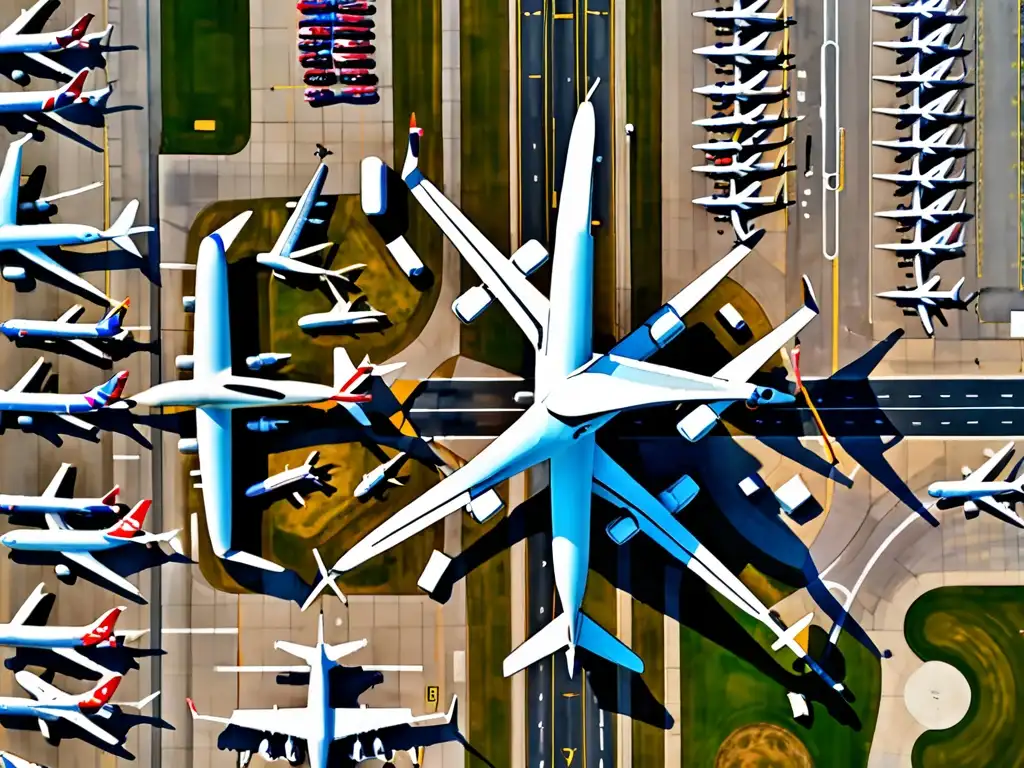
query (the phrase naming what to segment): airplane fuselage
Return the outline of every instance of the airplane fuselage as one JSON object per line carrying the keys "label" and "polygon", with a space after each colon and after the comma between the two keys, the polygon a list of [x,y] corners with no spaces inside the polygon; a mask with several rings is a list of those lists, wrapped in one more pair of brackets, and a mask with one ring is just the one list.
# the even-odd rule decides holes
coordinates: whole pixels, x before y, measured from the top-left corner
{"label": "airplane fuselage", "polygon": [[1005,481],[988,481],[969,484],[962,481],[945,481],[931,484],[928,488],[928,494],[935,498],[939,498],[973,500],[989,496],[997,497],[1018,492],[1019,488],[1016,483]]}
{"label": "airplane fuselage", "polygon": [[65,46],[58,42],[58,33],[24,33],[7,36],[0,36],[0,55],[24,54],[29,53],[48,53],[63,50],[67,47],[76,47],[77,43],[73,40],[70,46]]}
{"label": "airplane fuselage", "polygon": [[2,624],[0,628],[0,646],[12,647],[53,649],[62,648],[76,648],[86,646],[83,638],[84,630],[80,628],[53,626],[19,625]]}
{"label": "airplane fuselage", "polygon": [[73,323],[62,323],[51,321],[42,321],[18,319],[12,319],[0,323],[0,333],[11,339],[23,338],[27,337],[49,339],[87,340],[92,339],[108,339],[117,336],[121,331],[108,331],[96,325],[80,325]]}
{"label": "airplane fuselage", "polygon": [[1,392],[0,397],[0,411],[13,411],[70,414],[92,412],[96,407],[88,402],[82,394],[66,395],[51,393],[21,393]]}
{"label": "airplane fuselage", "polygon": [[272,381],[255,377],[236,376],[227,371],[206,379],[179,380],[160,383],[131,398],[137,403],[154,407],[167,406],[180,406],[195,407],[214,406],[228,409],[262,407],[273,405],[307,404],[327,401],[339,393],[334,388],[314,383],[284,380]]}
{"label": "airplane fuselage", "polygon": [[0,512],[22,514],[55,514],[59,515],[74,514],[116,514],[119,510],[118,506],[104,503],[101,498],[66,498],[0,494]]}
{"label": "airplane fuselage", "polygon": [[130,538],[109,537],[102,531],[76,530],[48,530],[14,529],[0,536],[0,543],[13,550],[43,552],[100,552],[114,549],[132,542]]}
{"label": "airplane fuselage", "polygon": [[333,312],[317,313],[301,317],[297,324],[303,329],[348,328],[365,328],[379,325],[386,316],[383,312],[373,310],[367,311],[345,312],[341,313]]}
{"label": "airplane fuselage", "polygon": [[52,723],[60,718],[58,710],[63,709],[68,709],[69,707],[50,704],[45,705],[30,699],[11,697],[0,697],[0,717],[26,717],[39,718]]}
{"label": "airplane fuselage", "polygon": [[[306,741],[308,768],[326,768],[328,755],[335,731],[335,711],[330,705],[329,671],[331,662],[326,658],[325,647],[320,643],[310,668],[307,695],[307,709],[322,712],[322,716],[313,720],[314,730]],[[318,719],[320,727],[315,727]]]}
{"label": "airplane fuselage", "polygon": [[316,479],[305,466],[278,473],[246,489],[245,495],[250,498],[265,494],[304,481],[312,481]]}
{"label": "airplane fuselage", "polygon": [[103,233],[97,228],[85,225],[57,223],[52,224],[0,225],[0,249],[15,249],[19,247],[32,246],[38,247],[82,245],[103,240]]}

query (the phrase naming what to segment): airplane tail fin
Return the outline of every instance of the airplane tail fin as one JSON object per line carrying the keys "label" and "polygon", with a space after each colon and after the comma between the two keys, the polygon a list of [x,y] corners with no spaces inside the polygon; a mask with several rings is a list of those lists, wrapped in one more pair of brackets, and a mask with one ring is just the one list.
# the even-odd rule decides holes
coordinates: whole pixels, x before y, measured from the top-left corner
{"label": "airplane tail fin", "polygon": [[[412,113],[409,126],[407,152],[402,171],[402,178],[409,186],[410,182],[409,177],[413,174],[419,174],[418,169],[419,144],[423,134],[423,129],[417,126],[416,121],[415,113]],[[414,178],[412,182],[417,181]]]}
{"label": "airplane tail fin", "polygon": [[58,35],[56,39],[61,48],[65,48],[83,38],[90,24],[94,17],[93,13],[86,13],[71,26],[64,30],[63,34]]}
{"label": "airplane tail fin", "polygon": [[303,259],[314,255],[332,247],[335,243],[329,242],[324,243],[291,252],[289,258],[296,259]]}
{"label": "airplane tail fin", "polygon": [[129,375],[128,371],[120,371],[102,385],[95,387],[84,395],[87,402],[94,409],[108,406],[121,398]]}
{"label": "airplane tail fin", "polygon": [[308,456],[304,463],[312,468],[315,467],[320,457],[320,452],[314,449]]}
{"label": "airplane tail fin", "polygon": [[129,539],[141,532],[148,512],[152,504],[152,500],[144,499],[136,504],[129,512],[114,525],[105,531],[106,536],[118,539]]}
{"label": "airplane tail fin", "polygon": [[955,302],[961,302],[960,292],[966,281],[966,277],[961,277],[951,290],[951,296]]}
{"label": "airplane tail fin", "polygon": [[330,588],[343,604],[347,605],[347,598],[338,586],[336,580],[338,575],[328,570],[323,561],[321,556],[315,547],[313,553],[321,580],[316,584],[308,597],[301,607],[304,612],[325,589]]}
{"label": "airplane tail fin", "polygon": [[96,323],[96,328],[101,331],[108,334],[115,335],[121,330],[122,323],[130,305],[130,297],[126,297],[121,303],[113,307],[100,321]]}
{"label": "airplane tail fin", "polygon": [[121,213],[108,230],[102,234],[112,241],[119,247],[140,259],[141,254],[134,242],[130,239],[130,235],[143,233],[152,231],[153,227],[145,226],[135,227],[134,223],[139,207],[139,200],[130,200]]}
{"label": "airplane tail fin", "polygon": [[120,684],[122,678],[121,674],[112,674],[105,677],[90,691],[80,696],[77,700],[79,710],[84,713],[94,713],[100,709],[108,703]]}
{"label": "airplane tail fin", "polygon": [[120,490],[119,485],[115,485],[101,499],[101,503],[109,505],[116,503]]}
{"label": "airplane tail fin", "polygon": [[121,613],[126,610],[125,606],[120,606],[109,610],[100,617],[92,624],[85,628],[81,639],[84,646],[94,646],[109,640],[114,633],[116,623]]}
{"label": "airplane tail fin", "polygon": [[329,284],[333,279],[343,283],[343,287],[353,286],[367,266],[366,264],[360,263],[340,268],[336,270],[331,270],[326,273],[325,276]]}
{"label": "airplane tail fin", "polygon": [[503,662],[503,675],[509,677],[542,659],[565,648],[570,677],[574,671],[576,645],[599,657],[642,675],[644,668],[642,660],[628,647],[606,630],[581,612],[579,616],[580,624],[575,646],[570,643],[569,627],[570,615],[565,613],[561,614],[510,653]]}
{"label": "airplane tail fin", "polygon": [[77,72],[70,82],[55,91],[53,96],[44,100],[42,112],[48,112],[73,103],[81,97],[90,69],[86,68]]}

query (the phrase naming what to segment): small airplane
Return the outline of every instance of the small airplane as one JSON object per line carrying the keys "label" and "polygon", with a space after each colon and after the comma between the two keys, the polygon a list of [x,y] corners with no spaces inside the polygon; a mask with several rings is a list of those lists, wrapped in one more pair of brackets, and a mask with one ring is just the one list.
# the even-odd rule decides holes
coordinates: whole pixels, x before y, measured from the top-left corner
{"label": "small airplane", "polygon": [[[273,759],[272,755],[286,758],[292,765],[300,765],[304,756],[311,768],[326,768],[331,751],[353,755],[352,760],[358,763],[385,753],[384,745],[395,733],[410,726],[433,724],[448,725],[456,721],[457,698],[453,697],[449,711],[415,716],[410,709],[369,707],[354,701],[352,706],[332,707],[330,701],[332,671],[342,667],[338,661],[366,647],[367,640],[358,640],[336,645],[327,644],[324,639],[324,618],[320,613],[316,646],[310,647],[287,641],[275,641],[274,648],[299,658],[304,664],[278,668],[288,673],[303,675],[308,681],[306,706],[259,709],[237,709],[228,717],[201,715],[191,699],[186,699],[192,719],[217,723],[238,734],[235,744],[242,745],[243,737],[247,737],[246,747],[239,749],[239,766],[246,767],[255,751]],[[360,742],[366,735],[374,736],[374,743],[381,745],[368,755]],[[341,746],[332,750],[332,745],[339,742]],[[457,732],[447,738],[457,738]],[[408,752],[415,758],[414,749]]]}
{"label": "small airplane", "polygon": [[780,85],[776,86],[765,86],[769,76],[769,70],[762,70],[748,79],[739,81],[722,81],[694,88],[693,93],[709,97],[721,102],[734,101],[752,102],[757,101],[773,102],[788,98],[789,92]]}
{"label": "small airplane", "polygon": [[952,208],[958,190],[954,189],[944,193],[931,203],[922,206],[922,194],[920,185],[914,189],[911,205],[905,206],[899,206],[895,209],[875,212],[873,216],[881,218],[894,219],[900,222],[914,222],[920,220],[930,224],[939,223],[945,220],[962,220],[970,215],[965,213],[967,200],[963,199],[958,207]]}
{"label": "small airplane", "polygon": [[76,514],[81,515],[116,515],[122,510],[116,501],[121,488],[116,485],[101,498],[73,497],[76,478],[76,471],[74,466],[68,463],[63,463],[40,496],[0,494],[0,512],[21,515],[51,514],[60,515]]}
{"label": "small airplane", "polygon": [[[290,468],[286,464],[284,470],[273,475],[264,480],[249,487],[245,492],[246,497],[254,498],[271,493],[279,492],[291,486],[311,484],[318,488],[324,488],[326,485],[323,480],[324,469],[315,467],[320,457],[320,451],[312,451],[304,463],[298,467]],[[299,491],[293,491],[289,497],[296,508],[305,507],[305,499]]]}
{"label": "small airplane", "polygon": [[714,132],[731,132],[744,127],[753,127],[774,129],[796,121],[797,117],[792,117],[783,113],[764,114],[768,104],[763,103],[756,105],[749,112],[742,109],[743,101],[738,101],[730,113],[717,112],[710,117],[694,120],[692,125]]}
{"label": "small airplane", "polygon": [[[154,535],[141,530],[152,501],[142,500],[112,526],[104,530],[73,529],[58,515],[45,513],[46,530],[13,529],[0,536],[0,542],[13,552],[50,553],[58,555],[70,565],[84,570],[143,603],[147,602],[137,588],[122,576],[96,559],[96,555],[110,552],[129,545],[152,547],[167,542],[176,553],[181,554],[181,545],[177,537],[179,529]],[[63,563],[55,567],[55,573],[62,582],[72,584],[78,579],[67,563]]]}
{"label": "small airplane", "polygon": [[923,280],[923,269],[920,258],[915,258],[915,287],[907,289],[900,289],[876,293],[877,297],[892,301],[901,307],[906,308],[917,314],[928,337],[934,337],[934,328],[932,317],[937,317],[944,327],[948,325],[943,314],[943,309],[953,309],[966,310],[977,297],[979,292],[973,292],[962,298],[960,294],[967,278],[962,277],[953,288],[947,291],[937,290],[941,279],[939,275],[934,275],[926,281]]}
{"label": "small airplane", "polygon": [[972,182],[967,179],[966,168],[961,168],[960,173],[956,175],[950,175],[957,160],[955,157],[946,158],[927,171],[922,171],[920,156],[915,154],[912,167],[908,170],[892,174],[873,174],[872,178],[879,180],[891,182],[898,185],[897,194],[903,195],[919,187],[924,189],[931,190],[947,187],[960,189],[970,186]]}
{"label": "small airplane", "polygon": [[916,91],[921,92],[938,93],[944,90],[962,90],[974,85],[966,80],[967,70],[965,66],[959,76],[949,76],[955,59],[948,58],[938,63],[926,70],[922,70],[918,57],[912,70],[903,72],[897,75],[875,75],[872,79],[879,82],[889,83],[897,88],[897,97],[902,98]]}
{"label": "small airplane", "polygon": [[124,329],[122,324],[131,302],[127,297],[123,302],[109,309],[102,319],[91,325],[76,325],[77,321],[84,313],[84,306],[76,304],[54,321],[44,321],[20,319],[11,319],[0,323],[0,333],[18,345],[59,347],[65,343],[101,362],[110,362],[113,358],[96,343],[131,341],[132,337],[131,331]]}
{"label": "small airplane", "polygon": [[902,253],[909,253],[920,254],[932,257],[943,255],[949,256],[962,253],[965,246],[963,223],[959,222],[953,224],[944,230],[929,238],[923,238],[923,222],[919,221],[915,224],[913,240],[896,243],[876,244],[874,248]]}
{"label": "small airplane", "polygon": [[966,20],[965,9],[967,4],[966,0],[954,9],[950,9],[950,0],[912,0],[911,2],[886,6],[872,6],[872,10],[898,19],[897,27],[905,26],[919,19],[930,21],[946,23],[960,23]]}
{"label": "small airplane", "polygon": [[196,297],[185,297],[184,304],[195,316],[193,354],[176,359],[179,370],[192,370],[192,379],[161,383],[133,397],[134,403],[152,407],[191,406],[196,408],[196,438],[179,440],[179,450],[184,453],[198,453],[207,526],[215,556],[270,571],[283,572],[283,567],[268,560],[232,547],[232,452],[231,415],[235,409],[337,401],[361,426],[369,426],[371,421],[362,407],[373,399],[363,388],[372,378],[386,376],[405,364],[373,365],[366,357],[356,368],[343,347],[334,348],[334,385],[234,375],[232,371],[228,282],[226,252],[253,213],[247,210],[201,240],[196,269]]}
{"label": "small airplane", "polygon": [[767,140],[771,133],[771,129],[757,130],[750,136],[742,140],[730,139],[713,139],[709,141],[693,145],[693,149],[704,152],[708,159],[725,155],[734,155],[738,159],[744,159],[753,154],[783,148],[791,144],[795,139],[791,136],[785,139],[772,142]]}
{"label": "small airplane", "polygon": [[785,151],[779,163],[772,161],[758,162],[763,154],[759,152],[752,155],[747,160],[739,161],[727,157],[718,159],[711,164],[692,167],[691,171],[705,174],[712,177],[731,178],[741,178],[752,177],[763,180],[796,170],[796,166],[786,164],[786,154]]}
{"label": "small airplane", "polygon": [[23,670],[15,675],[16,681],[31,694],[33,698],[0,697],[0,720],[7,718],[24,718],[36,721],[44,738],[50,739],[49,724],[62,720],[72,724],[109,745],[120,745],[120,740],[94,723],[88,716],[99,712],[109,701],[121,681],[121,675],[108,675],[91,690],[83,694],[68,694],[53,688],[45,695],[33,681],[40,681],[37,676]]}
{"label": "small airplane", "polygon": [[1024,521],[1014,511],[1015,504],[1024,499],[1024,477],[1017,478],[1024,458],[1014,466],[1005,480],[995,480],[1013,457],[1015,443],[1011,441],[997,452],[986,451],[987,461],[973,472],[967,465],[962,467],[962,479],[957,481],[941,481],[933,483],[928,487],[928,495],[938,499],[937,508],[945,510],[962,505],[966,519],[975,519],[982,510],[1017,527],[1024,528]]}
{"label": "small airplane", "polygon": [[953,139],[960,126],[956,124],[949,125],[924,138],[921,134],[921,122],[914,121],[911,135],[889,140],[874,140],[871,145],[897,151],[896,162],[902,163],[920,155],[941,156],[962,156],[968,154],[973,150],[967,147],[965,132],[961,130],[959,139]]}
{"label": "small airplane", "polygon": [[[139,206],[138,200],[131,200],[108,230],[77,224],[35,224],[21,225],[17,223],[19,185],[23,148],[32,136],[26,136],[11,143],[0,176],[0,249],[15,252],[18,258],[34,269],[48,273],[78,292],[106,305],[115,304],[106,294],[79,275],[71,271],[43,251],[43,247],[82,245],[105,241],[109,241],[141,260],[141,254],[130,236],[153,231],[151,226],[133,226]],[[6,281],[31,285],[26,268],[7,264],[0,273]]]}
{"label": "small airplane", "polygon": [[693,50],[693,54],[717,61],[737,62],[741,64],[765,66],[771,67],[793,58],[792,54],[784,55],[779,48],[767,49],[761,48],[771,36],[771,32],[766,31],[755,36],[745,43],[741,43],[735,34],[732,43],[720,42],[711,45],[697,48]]}
{"label": "small airplane", "polygon": [[129,375],[127,371],[120,371],[103,384],[93,388],[86,393],[74,394],[64,394],[44,392],[25,392],[18,386],[24,381],[43,363],[44,358],[40,357],[35,364],[11,390],[0,390],[0,412],[11,411],[22,413],[45,413],[71,415],[90,412],[107,407],[119,407],[124,405],[120,400]]}
{"label": "small airplane", "polygon": [[36,763],[33,763],[9,752],[0,751],[0,768],[46,768]]}
{"label": "small airplane", "polygon": [[408,457],[407,453],[402,451],[386,462],[381,464],[369,472],[364,474],[353,492],[353,496],[360,500],[364,500],[388,485],[400,487],[404,485],[404,481],[398,476]]}
{"label": "small airplane", "polygon": [[761,181],[752,182],[741,190],[738,190],[734,177],[729,183],[729,194],[714,195],[697,198],[692,201],[695,205],[701,206],[713,213],[728,213],[733,211],[756,212],[759,208],[772,206],[783,202],[784,190],[780,190],[779,197],[761,196],[756,195],[761,189]]}
{"label": "small airplane", "polygon": [[335,304],[329,311],[301,316],[298,322],[299,329],[315,335],[326,332],[346,332],[354,334],[382,330],[388,325],[387,314],[371,306],[367,297],[363,293],[355,297],[350,301],[346,301],[334,284],[332,278],[327,278],[326,282],[335,299]]}
{"label": "small airplane", "polygon": [[963,47],[966,37],[964,34],[956,44],[949,44],[949,39],[957,25],[952,23],[947,24],[921,37],[921,25],[919,17],[913,21],[913,34],[901,38],[897,41],[873,41],[872,46],[898,52],[897,64],[902,64],[916,57],[918,62],[924,56],[942,56],[948,60],[959,57],[965,57],[972,52]]}
{"label": "small airplane", "polygon": [[909,127],[913,124],[921,121],[943,123],[965,123],[973,120],[975,116],[965,113],[966,100],[962,99],[957,103],[953,103],[958,95],[958,91],[949,91],[936,97],[924,105],[920,103],[919,92],[914,91],[912,104],[904,104],[897,107],[876,107],[871,110],[875,113],[897,118],[897,129],[903,129]]}
{"label": "small airplane", "polygon": [[703,19],[721,28],[732,27],[742,29],[756,27],[776,30],[797,24],[793,17],[782,18],[782,9],[775,13],[761,10],[768,5],[769,0],[755,0],[744,7],[745,0],[733,0],[731,9],[720,7],[710,10],[705,10],[693,12],[694,17]]}
{"label": "small airplane", "polygon": [[354,280],[353,271],[357,274],[365,268],[366,264],[357,264],[332,273],[325,268],[308,263],[306,259],[332,247],[334,243],[326,242],[299,250],[293,250],[302,234],[305,224],[324,225],[325,219],[314,217],[315,212],[327,208],[327,201],[319,199],[329,170],[325,159],[333,152],[319,145],[316,154],[320,162],[307,186],[296,202],[285,203],[293,211],[270,251],[257,254],[257,262],[272,269],[272,276],[293,284],[305,281],[319,281],[324,275],[335,274],[344,279]]}

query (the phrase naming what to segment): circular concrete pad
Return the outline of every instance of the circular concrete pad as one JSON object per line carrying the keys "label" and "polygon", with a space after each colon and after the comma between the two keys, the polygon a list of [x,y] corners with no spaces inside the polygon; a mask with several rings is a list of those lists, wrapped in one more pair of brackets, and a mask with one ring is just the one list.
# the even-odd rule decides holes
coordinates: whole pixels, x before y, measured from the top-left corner
{"label": "circular concrete pad", "polygon": [[921,725],[930,730],[941,730],[950,728],[962,720],[969,708],[971,700],[971,692],[969,684],[961,672],[948,663],[937,661],[928,661],[912,674],[906,684],[904,691],[905,704],[909,712]]}

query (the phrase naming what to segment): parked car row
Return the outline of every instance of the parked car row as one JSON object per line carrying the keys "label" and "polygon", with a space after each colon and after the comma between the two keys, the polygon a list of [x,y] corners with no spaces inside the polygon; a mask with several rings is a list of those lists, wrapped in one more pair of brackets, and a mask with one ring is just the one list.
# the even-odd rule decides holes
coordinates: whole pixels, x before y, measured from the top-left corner
{"label": "parked car row", "polygon": [[304,98],[312,107],[321,107],[337,104],[374,104],[380,101],[377,76],[372,72],[375,68],[374,22],[371,17],[377,12],[374,3],[355,0],[298,1],[297,8],[302,15],[298,23],[298,40],[299,62],[305,70],[303,78],[305,85]]}

